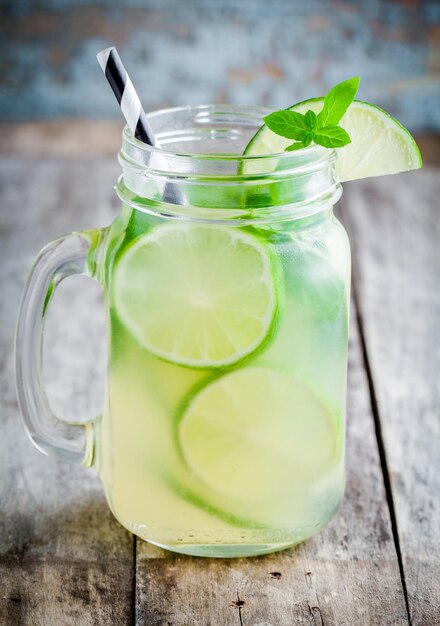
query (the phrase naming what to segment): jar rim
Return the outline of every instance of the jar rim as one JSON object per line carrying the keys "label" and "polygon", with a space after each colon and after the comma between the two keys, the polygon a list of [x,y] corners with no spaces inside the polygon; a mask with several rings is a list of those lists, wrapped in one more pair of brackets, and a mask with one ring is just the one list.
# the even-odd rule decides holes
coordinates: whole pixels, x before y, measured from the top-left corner
{"label": "jar rim", "polygon": [[[122,131],[123,146],[120,154],[127,159],[127,153],[134,149],[136,155],[144,158],[135,159],[128,157],[134,164],[141,166],[153,156],[185,160],[189,163],[196,161],[215,161],[259,164],[262,169],[260,173],[264,173],[264,164],[270,164],[275,157],[280,165],[281,171],[283,162],[292,170],[292,164],[296,161],[304,167],[304,159],[309,165],[333,161],[336,157],[334,150],[313,144],[307,147],[291,152],[268,153],[255,155],[223,152],[189,152],[182,150],[171,150],[166,148],[150,145],[140,141],[134,136],[127,124]],[[260,128],[264,124],[263,117],[273,111],[268,107],[238,104],[206,104],[202,105],[190,105],[153,110],[145,115],[154,129],[154,121],[163,116],[173,117],[182,114],[190,114],[199,125],[207,124],[213,115],[237,115],[237,121],[251,120],[260,124]],[[132,150],[124,150],[125,146],[130,146]],[[268,173],[273,169],[269,167]]]}
{"label": "jar rim", "polygon": [[[263,118],[270,110],[266,108],[246,105],[199,105],[158,110],[148,114],[148,119],[161,147],[151,146],[136,139],[127,127],[123,130],[123,143],[119,156],[123,174],[116,189],[122,200],[134,208],[172,215],[196,215],[203,219],[219,219],[221,215],[233,219],[262,219],[269,214],[274,217],[281,210],[284,215],[310,214],[325,205],[334,204],[341,195],[341,187],[334,176],[335,151],[316,145],[295,151],[257,155],[243,155],[242,151],[264,122]],[[185,151],[188,146],[196,150],[189,152]]]}

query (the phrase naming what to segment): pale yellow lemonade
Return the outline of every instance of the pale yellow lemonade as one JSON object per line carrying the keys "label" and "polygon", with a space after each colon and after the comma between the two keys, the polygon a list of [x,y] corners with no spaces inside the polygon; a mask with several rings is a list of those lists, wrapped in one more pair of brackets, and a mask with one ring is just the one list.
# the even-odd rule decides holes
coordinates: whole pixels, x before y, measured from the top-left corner
{"label": "pale yellow lemonade", "polygon": [[154,153],[125,137],[120,159],[124,180],[117,190],[125,208],[107,232],[102,276],[108,300],[110,359],[107,405],[100,428],[97,460],[112,510],[122,524],[143,538],[176,551],[209,556],[245,556],[273,551],[301,541],[316,533],[332,518],[342,498],[344,486],[344,445],[350,256],[348,238],[331,210],[341,193],[340,182],[420,168],[422,160],[414,139],[394,118],[371,104],[353,100],[359,84],[359,76],[334,86],[325,97],[309,100],[263,117],[265,124],[249,115],[249,108],[213,107],[184,108],[152,115],[169,152]]}
{"label": "pale yellow lemonade", "polygon": [[[218,546],[226,543],[224,555],[258,554],[296,543],[314,534],[330,520],[341,501],[344,485],[344,437],[349,281],[349,247],[346,234],[329,207],[314,215],[269,227],[197,224],[159,217],[126,207],[106,234],[102,279],[108,287],[109,357],[108,399],[97,435],[96,461],[111,509],[122,524],[147,541],[183,552],[218,555]],[[245,318],[252,313],[222,308],[228,328],[219,340],[216,365],[201,356],[210,330],[198,314],[213,293],[221,296],[230,288],[232,303],[247,300],[258,321]],[[239,346],[224,348],[220,344],[247,342],[228,333],[238,327],[243,335],[257,333],[256,324],[267,314],[263,307],[272,308],[265,335],[241,354]],[[246,265],[256,262],[264,278],[249,291]],[[175,292],[191,299],[191,319],[176,311]],[[175,333],[170,344],[166,328],[168,317]],[[189,345],[200,340],[201,352]],[[161,241],[178,242],[161,248]],[[265,296],[258,296],[258,288],[266,289]],[[199,243],[213,237],[211,244]],[[248,255],[240,260],[234,254]]]}

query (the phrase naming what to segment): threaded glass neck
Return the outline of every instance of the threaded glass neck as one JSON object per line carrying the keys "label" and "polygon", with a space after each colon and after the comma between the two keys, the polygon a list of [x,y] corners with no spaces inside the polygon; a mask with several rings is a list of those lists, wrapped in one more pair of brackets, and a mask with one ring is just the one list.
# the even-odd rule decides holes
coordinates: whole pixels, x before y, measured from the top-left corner
{"label": "threaded glass neck", "polygon": [[118,194],[125,203],[139,210],[179,217],[208,220],[247,220],[293,219],[307,216],[332,206],[341,196],[341,188],[334,178],[333,167],[335,158],[334,151],[314,145],[299,151],[256,156],[243,155],[244,149],[263,123],[263,119],[270,111],[263,108],[233,105],[208,105],[156,111],[148,115],[149,121],[161,148],[149,146],[136,140],[128,128],[124,128],[122,148],[118,157],[123,170],[117,186]]}

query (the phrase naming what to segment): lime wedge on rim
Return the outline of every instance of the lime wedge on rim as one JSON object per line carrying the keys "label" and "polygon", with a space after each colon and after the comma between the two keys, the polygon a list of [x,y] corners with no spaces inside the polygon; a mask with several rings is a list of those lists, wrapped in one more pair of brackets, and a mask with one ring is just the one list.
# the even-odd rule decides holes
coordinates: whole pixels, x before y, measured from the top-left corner
{"label": "lime wedge on rim", "polygon": [[272,332],[277,310],[277,295],[273,273],[276,265],[268,248],[260,238],[232,227],[173,221],[157,227],[134,240],[123,252],[116,264],[113,281],[113,303],[119,318],[140,345],[155,355],[172,362],[198,368],[210,368],[230,365],[241,360],[258,349]]}
{"label": "lime wedge on rim", "polygon": [[290,495],[301,484],[319,480],[337,464],[340,456],[340,430],[336,417],[311,389],[289,374],[260,367],[248,367],[227,374],[206,385],[188,402],[178,425],[178,440],[185,461],[196,477],[217,493],[249,501],[262,501]]}
{"label": "lime wedge on rim", "polygon": [[[375,176],[393,174],[420,168],[423,164],[419,149],[413,137],[397,120],[381,109],[370,104],[354,100],[339,124],[350,134],[351,143],[335,151],[336,155],[335,173],[337,179],[341,182]],[[282,153],[292,140],[275,135],[265,124],[251,140],[244,151],[244,155],[251,156]],[[322,110],[324,98],[315,98],[293,105],[290,109],[303,114],[310,109],[317,114]],[[249,162],[243,167],[244,173],[252,174],[253,163]]]}

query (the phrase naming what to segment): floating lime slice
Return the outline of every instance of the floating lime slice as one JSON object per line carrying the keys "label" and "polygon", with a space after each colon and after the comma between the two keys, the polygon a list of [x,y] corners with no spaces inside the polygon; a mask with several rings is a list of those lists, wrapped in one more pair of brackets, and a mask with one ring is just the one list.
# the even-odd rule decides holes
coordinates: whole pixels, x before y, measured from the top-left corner
{"label": "floating lime slice", "polygon": [[273,262],[267,247],[259,238],[236,228],[173,221],[156,228],[134,240],[121,255],[116,265],[113,282],[113,302],[119,318],[139,343],[152,353],[171,362],[199,368],[213,368],[236,363],[256,350],[271,333],[277,311],[277,298],[273,273]]}
{"label": "floating lime slice", "polygon": [[204,387],[187,405],[178,427],[178,438],[183,455],[189,467],[198,478],[215,492],[243,500],[263,501],[289,495],[300,485],[313,483],[337,465],[340,452],[339,431],[336,418],[314,393],[291,375],[264,368],[248,367],[225,375]]}
{"label": "floating lime slice", "polygon": [[[378,107],[355,100],[339,123],[350,135],[351,143],[336,150],[335,175],[340,182],[363,178],[397,173],[420,168],[423,162],[417,144],[409,132],[393,117]],[[245,150],[244,154],[250,156],[282,153],[293,141],[276,135],[265,124],[251,140]],[[294,105],[290,109],[303,114],[310,109],[316,113],[321,112],[324,98],[315,98]],[[262,165],[247,163],[243,173],[253,173],[251,169]]]}

